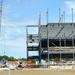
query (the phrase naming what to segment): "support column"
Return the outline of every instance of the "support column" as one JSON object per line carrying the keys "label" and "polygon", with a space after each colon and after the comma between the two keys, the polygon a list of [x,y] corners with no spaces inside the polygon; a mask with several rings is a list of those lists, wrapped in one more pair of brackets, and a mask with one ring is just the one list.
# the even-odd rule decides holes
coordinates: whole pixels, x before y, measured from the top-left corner
{"label": "support column", "polygon": [[50,57],[49,46],[49,27],[47,25],[47,43],[48,55],[48,63],[50,61]]}
{"label": "support column", "polygon": [[60,38],[60,64],[61,62],[61,36]]}
{"label": "support column", "polygon": [[73,62],[74,60],[74,35],[72,38],[72,42],[73,50]]}
{"label": "support column", "polygon": [[27,39],[26,40],[27,52],[27,60],[28,58],[28,30],[26,26],[26,35]]}

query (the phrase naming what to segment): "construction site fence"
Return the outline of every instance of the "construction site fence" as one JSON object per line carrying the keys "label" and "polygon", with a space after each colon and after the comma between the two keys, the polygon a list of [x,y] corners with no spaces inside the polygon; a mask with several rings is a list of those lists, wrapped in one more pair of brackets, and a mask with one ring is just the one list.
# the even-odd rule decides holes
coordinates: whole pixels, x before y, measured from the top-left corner
{"label": "construction site fence", "polygon": [[[3,73],[3,70],[2,73],[0,72],[1,75],[15,75],[20,72],[21,74],[18,75],[75,75],[75,64],[74,63],[57,63],[57,64],[50,64],[49,62],[48,64],[37,64],[36,66],[35,64],[23,64],[24,67],[23,67],[23,69],[14,69],[14,71],[12,71],[13,69],[10,68],[10,64],[9,64],[7,69],[5,68],[4,72],[6,72],[6,74]],[[17,70],[16,72],[15,70]],[[18,66],[18,65],[15,65]],[[24,72],[24,73],[21,73]],[[23,74],[26,73],[26,74]],[[5,70],[7,70],[5,71]],[[6,71],[7,71],[7,72]],[[37,72],[37,73],[36,73]]]}
{"label": "construction site fence", "polygon": [[[66,67],[66,66],[74,66],[75,67],[75,63],[43,63],[43,64],[40,63],[39,64],[22,64],[23,67],[26,67],[26,66],[34,66],[34,68],[39,68],[39,67],[47,68],[52,66],[59,66],[59,67],[62,67],[63,66]],[[15,64],[8,64],[7,67],[10,67],[10,65],[12,65],[12,66],[18,66],[18,64],[16,65]],[[0,68],[1,68],[1,66],[4,66],[3,64],[0,64]],[[6,66],[6,65],[5,66]]]}

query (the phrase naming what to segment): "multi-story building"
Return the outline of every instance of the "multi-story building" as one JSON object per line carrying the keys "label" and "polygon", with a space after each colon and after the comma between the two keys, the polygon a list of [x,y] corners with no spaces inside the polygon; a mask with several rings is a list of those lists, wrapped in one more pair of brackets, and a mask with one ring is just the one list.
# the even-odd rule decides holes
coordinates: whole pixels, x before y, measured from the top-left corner
{"label": "multi-story building", "polygon": [[[75,23],[49,23],[46,25],[29,25],[26,27],[27,35],[27,59],[39,59],[39,62],[41,62],[41,59],[48,59],[48,61],[52,58],[59,58],[61,60],[63,58],[73,58],[74,61],[75,55]],[[28,31],[28,27],[37,27],[38,29],[38,34],[29,34]],[[29,52],[32,51],[31,53],[33,53],[33,51],[37,51],[38,55],[36,56],[32,55],[34,56],[29,56]],[[37,43],[37,45],[31,44],[33,45],[29,45],[29,43]]]}

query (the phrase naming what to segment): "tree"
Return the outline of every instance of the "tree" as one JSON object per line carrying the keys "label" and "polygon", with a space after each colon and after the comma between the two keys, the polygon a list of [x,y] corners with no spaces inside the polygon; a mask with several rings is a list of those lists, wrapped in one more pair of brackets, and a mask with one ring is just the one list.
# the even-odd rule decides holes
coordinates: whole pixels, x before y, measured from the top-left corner
{"label": "tree", "polygon": [[25,58],[21,58],[17,59],[11,56],[12,57],[9,57],[5,55],[4,56],[0,56],[0,62],[4,57],[5,60],[12,61],[20,60],[21,61],[25,61],[27,59]]}
{"label": "tree", "polygon": [[13,57],[9,57],[8,61],[14,61],[17,60]]}
{"label": "tree", "polygon": [[19,58],[18,60],[23,61],[27,60],[24,58]]}

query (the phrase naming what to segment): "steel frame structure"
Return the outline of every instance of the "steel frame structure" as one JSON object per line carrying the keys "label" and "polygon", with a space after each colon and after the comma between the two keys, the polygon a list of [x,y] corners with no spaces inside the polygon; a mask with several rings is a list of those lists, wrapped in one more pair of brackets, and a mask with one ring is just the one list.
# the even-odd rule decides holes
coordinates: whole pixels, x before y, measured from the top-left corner
{"label": "steel frame structure", "polygon": [[[38,47],[37,51],[39,51],[39,56],[38,57],[39,63],[41,63],[41,59],[42,59],[41,55],[43,54],[42,51],[42,45],[39,45],[42,43],[39,43],[43,40],[44,40],[48,41],[46,42],[47,46],[46,49],[44,48],[47,52],[45,53],[47,53],[48,63],[50,60],[50,54],[56,53],[55,54],[59,53],[60,55],[60,61],[61,63],[62,54],[68,53],[66,54],[72,53],[73,55],[73,62],[75,59],[75,28],[74,30],[75,26],[75,23],[49,23],[46,25],[41,25],[39,29],[39,25],[29,25],[26,27],[27,35],[27,59],[28,57],[28,51],[31,51],[29,50],[28,49],[29,46],[28,45],[29,38],[28,40],[29,36],[27,28],[30,27],[38,27],[38,31],[40,28],[40,31],[37,36],[38,42],[38,46],[36,47]],[[50,44],[50,39],[56,39],[54,40],[58,39],[59,41],[59,45],[56,49],[56,47],[51,47]],[[73,46],[68,46],[67,48],[66,44],[67,46],[67,40],[69,40],[70,39],[72,43],[71,45]],[[57,33],[54,33],[53,37],[51,34],[52,34],[51,31],[57,32]],[[62,46],[62,41],[64,44],[63,48]],[[60,30],[57,31],[57,28],[58,27],[61,27],[59,28],[58,29]],[[68,30],[67,26],[69,26],[69,28]],[[56,31],[54,30],[52,29],[56,29]],[[67,34],[68,31],[69,29],[69,34],[68,32]],[[33,33],[32,36],[34,37]],[[63,35],[63,36],[60,35],[64,34]],[[54,28],[55,26],[56,28]],[[34,51],[33,49],[32,51]]]}

